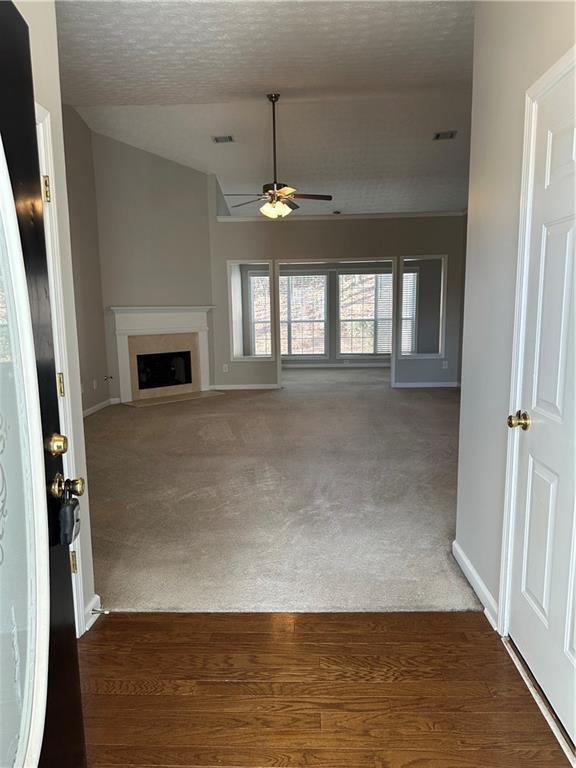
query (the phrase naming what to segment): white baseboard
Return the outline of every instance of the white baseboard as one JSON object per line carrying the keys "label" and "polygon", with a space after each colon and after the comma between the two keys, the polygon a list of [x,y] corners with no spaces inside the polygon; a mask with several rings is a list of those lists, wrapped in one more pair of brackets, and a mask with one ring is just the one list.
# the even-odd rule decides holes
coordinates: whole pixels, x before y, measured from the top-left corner
{"label": "white baseboard", "polygon": [[282,369],[295,369],[320,368],[343,369],[374,368],[390,368],[390,363],[351,363],[346,362],[342,363],[282,363]]}
{"label": "white baseboard", "polygon": [[83,410],[83,416],[86,417],[95,413],[111,405],[120,404],[120,398],[114,397],[115,398],[110,398],[87,409]]}
{"label": "white baseboard", "polygon": [[484,606],[484,612],[488,620],[494,629],[497,630],[498,614],[498,604],[497,602],[460,546],[457,541],[453,541],[452,548],[453,556],[481,602]]}
{"label": "white baseboard", "polygon": [[100,609],[101,607],[101,600],[100,595],[94,594],[92,598],[85,606],[85,614],[84,618],[85,626],[85,631],[88,631],[98,619],[100,615],[99,613],[93,613],[93,610]]}
{"label": "white baseboard", "polygon": [[215,384],[210,387],[211,390],[275,390],[283,388],[278,384],[248,384],[226,385]]}
{"label": "white baseboard", "polygon": [[391,386],[394,388],[459,388],[461,383],[456,381],[446,382],[437,381],[433,382],[426,382],[419,381],[415,382],[396,382]]}

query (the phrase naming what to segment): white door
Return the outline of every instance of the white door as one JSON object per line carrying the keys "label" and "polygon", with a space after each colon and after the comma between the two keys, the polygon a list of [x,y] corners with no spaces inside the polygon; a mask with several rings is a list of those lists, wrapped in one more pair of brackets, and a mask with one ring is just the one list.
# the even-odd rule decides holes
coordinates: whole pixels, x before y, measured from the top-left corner
{"label": "white door", "polygon": [[531,423],[525,431],[520,424],[514,429],[517,469],[509,633],[572,739],[576,738],[576,651],[575,598],[576,544],[574,471],[575,467],[574,289],[576,144],[574,56],[573,50],[529,90],[524,165],[525,191],[521,216],[524,226],[523,238],[524,290],[518,319],[523,328],[517,364],[518,396],[516,408],[528,414]]}
{"label": "white door", "polygon": [[43,446],[35,356],[26,279],[13,195],[0,136],[0,767],[37,766],[42,740],[46,700],[49,632],[49,582],[47,517]]}

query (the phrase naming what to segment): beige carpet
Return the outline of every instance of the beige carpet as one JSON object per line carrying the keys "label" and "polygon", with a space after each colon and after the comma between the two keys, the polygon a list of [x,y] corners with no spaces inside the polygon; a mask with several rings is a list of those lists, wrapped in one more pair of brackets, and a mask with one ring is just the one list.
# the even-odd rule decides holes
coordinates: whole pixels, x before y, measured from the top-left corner
{"label": "beige carpet", "polygon": [[458,393],[450,390],[390,390],[383,369],[286,371],[284,390],[234,392],[218,398],[174,403],[160,408],[110,407],[87,418],[86,426],[96,586],[106,608],[119,610],[234,611],[458,610],[480,607],[450,553],[455,523]]}

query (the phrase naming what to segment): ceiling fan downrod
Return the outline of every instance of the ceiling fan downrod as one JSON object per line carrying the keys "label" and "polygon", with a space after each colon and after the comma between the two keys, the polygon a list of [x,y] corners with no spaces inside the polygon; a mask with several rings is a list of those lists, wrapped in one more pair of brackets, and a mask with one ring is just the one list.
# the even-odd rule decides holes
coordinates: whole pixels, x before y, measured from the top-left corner
{"label": "ceiling fan downrod", "polygon": [[274,177],[273,181],[274,187],[274,192],[276,192],[278,187],[277,176],[277,157],[276,134],[276,105],[281,95],[277,93],[271,93],[266,95],[272,106],[272,120],[273,142],[273,173]]}

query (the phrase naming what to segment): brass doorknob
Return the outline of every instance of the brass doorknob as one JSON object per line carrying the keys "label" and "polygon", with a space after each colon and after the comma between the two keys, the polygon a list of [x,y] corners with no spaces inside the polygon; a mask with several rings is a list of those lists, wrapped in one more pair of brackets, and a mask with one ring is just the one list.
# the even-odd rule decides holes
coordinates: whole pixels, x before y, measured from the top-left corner
{"label": "brass doorknob", "polygon": [[50,437],[46,439],[45,443],[46,449],[51,455],[55,456],[62,455],[68,451],[68,440],[66,436],[58,433],[53,433]]}
{"label": "brass doorknob", "polygon": [[66,491],[75,496],[82,496],[85,490],[85,481],[82,477],[66,480],[61,473],[56,473],[50,486],[50,493],[56,498],[62,499]]}
{"label": "brass doorknob", "polygon": [[85,489],[85,480],[81,477],[80,477],[66,481],[71,494],[75,496],[83,496]]}
{"label": "brass doorknob", "polygon": [[531,419],[527,412],[519,410],[513,415],[509,415],[507,420],[507,424],[509,428],[514,428],[519,427],[524,431],[528,430],[531,424]]}

